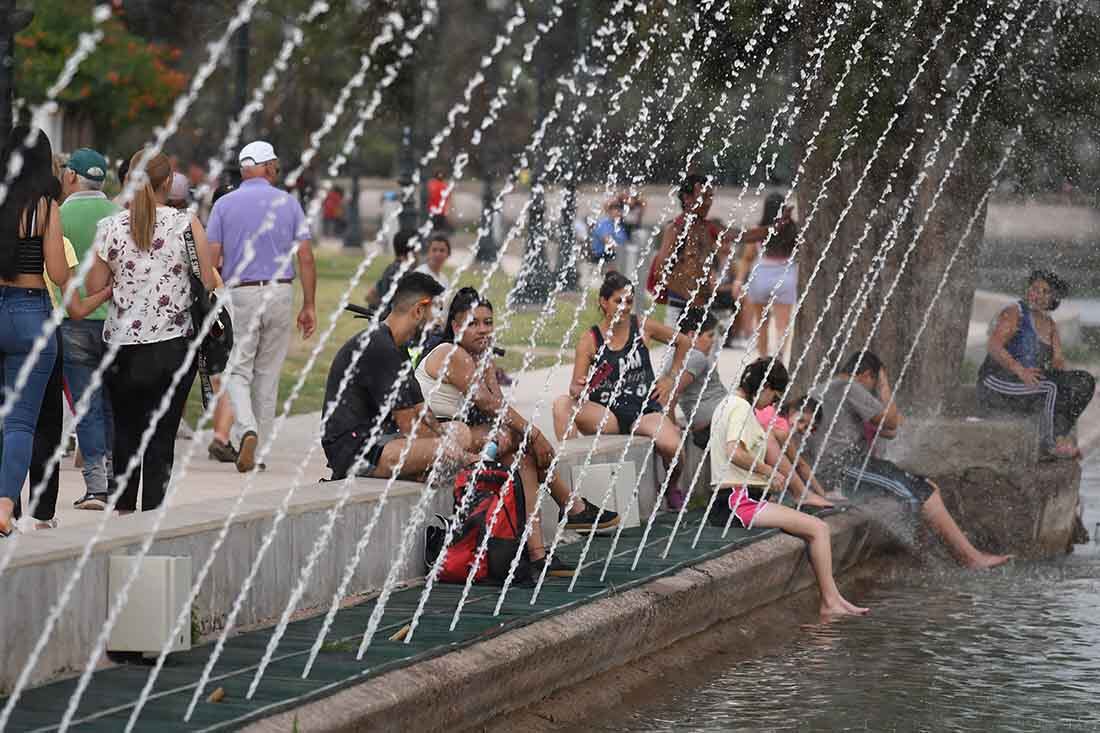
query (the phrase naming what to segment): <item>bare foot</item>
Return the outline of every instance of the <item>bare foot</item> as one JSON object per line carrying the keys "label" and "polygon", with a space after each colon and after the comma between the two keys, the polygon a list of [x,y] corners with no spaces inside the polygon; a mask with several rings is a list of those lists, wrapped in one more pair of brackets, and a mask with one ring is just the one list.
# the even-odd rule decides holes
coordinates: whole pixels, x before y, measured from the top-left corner
{"label": "bare foot", "polygon": [[820,609],[820,613],[823,619],[834,618],[842,616],[861,616],[866,615],[870,612],[870,608],[857,606],[840,597],[829,603],[822,602]]}
{"label": "bare foot", "polygon": [[1009,562],[1014,558],[1014,555],[997,555],[986,553],[979,553],[978,555],[964,563],[964,566],[971,569],[989,569],[994,568]]}

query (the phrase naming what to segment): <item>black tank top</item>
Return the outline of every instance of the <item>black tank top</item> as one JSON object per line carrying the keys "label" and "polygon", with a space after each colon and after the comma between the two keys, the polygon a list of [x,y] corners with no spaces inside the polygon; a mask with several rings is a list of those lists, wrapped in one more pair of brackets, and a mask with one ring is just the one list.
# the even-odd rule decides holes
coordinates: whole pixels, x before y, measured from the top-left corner
{"label": "black tank top", "polygon": [[[7,255],[14,258],[14,274],[20,274],[43,275],[45,265],[43,235],[38,236],[18,237],[14,238],[14,252]],[[37,220],[36,213],[32,213],[29,231],[33,233],[37,227]]]}
{"label": "black tank top", "polygon": [[[622,349],[614,350],[607,346],[599,357],[589,387],[589,399],[606,407],[635,407],[640,413],[647,401],[654,382],[654,374],[648,349],[641,335],[636,316],[631,316],[630,335]],[[598,326],[593,326],[591,330],[595,338],[597,349],[604,345],[604,338]],[[611,404],[612,394],[621,379],[622,383],[614,405]],[[634,353],[630,353],[636,339],[639,343]]]}

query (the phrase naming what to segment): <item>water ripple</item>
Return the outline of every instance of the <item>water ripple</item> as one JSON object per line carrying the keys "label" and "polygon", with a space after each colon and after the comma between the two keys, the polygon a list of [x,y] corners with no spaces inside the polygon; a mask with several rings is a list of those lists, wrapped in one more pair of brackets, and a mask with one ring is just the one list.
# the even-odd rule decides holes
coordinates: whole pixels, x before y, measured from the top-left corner
{"label": "water ripple", "polygon": [[[600,729],[626,731],[961,731],[990,730],[1016,732],[1100,730],[1100,555],[1092,545],[1060,561],[1041,563],[1018,563],[1001,572],[985,575],[946,571],[905,575],[859,599],[875,609],[871,618],[803,628],[781,652],[742,663],[720,672],[705,685],[624,715],[623,719]],[[1100,521],[1100,462],[1087,466],[1083,488],[1088,528]]]}

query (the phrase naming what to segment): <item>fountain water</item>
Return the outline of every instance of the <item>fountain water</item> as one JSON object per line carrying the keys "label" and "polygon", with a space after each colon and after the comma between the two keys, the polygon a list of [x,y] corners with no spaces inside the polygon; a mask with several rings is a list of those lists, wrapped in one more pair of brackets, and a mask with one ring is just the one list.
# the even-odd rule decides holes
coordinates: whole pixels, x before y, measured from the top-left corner
{"label": "fountain water", "polygon": [[[984,105],[994,88],[994,84],[1015,54],[1040,6],[1035,5],[1029,14],[1022,19],[1018,34],[991,75],[990,82],[978,100],[971,115],[968,128],[957,146],[914,234],[903,256],[902,261],[894,278],[884,296],[882,305],[877,313],[870,330],[859,352],[862,356],[868,349],[888,304],[897,288],[911,254],[915,248],[923,231],[937,206],[947,181],[951,176],[963,151],[970,141],[984,110]],[[828,440],[839,416],[835,415],[820,443],[819,453],[815,460],[814,471],[825,452]],[[841,398],[842,405],[850,391],[855,375],[850,375]],[[1000,30],[1007,32],[1010,20],[999,25]],[[910,361],[914,352],[912,347],[907,356],[906,364]],[[861,474],[866,471],[867,461],[866,457],[861,467]],[[1056,22],[1056,18],[1051,20],[1051,27]],[[1018,6],[1012,10],[1019,13]],[[942,292],[942,284],[937,293]]]}
{"label": "fountain water", "polygon": [[[499,613],[499,609],[512,583],[527,541],[534,526],[534,519],[541,510],[541,499],[558,465],[560,457],[560,452],[553,457],[546,471],[546,478],[540,485],[537,492],[539,500],[530,511],[521,536],[519,546],[511,562],[508,574],[498,600],[495,613]],[[663,139],[667,130],[667,123],[684,100],[699,71],[698,65],[693,65],[689,79],[666,113],[664,124],[660,125],[642,170],[648,170],[652,164],[653,155]],[[553,554],[562,536],[567,511],[563,512],[551,546],[547,550],[546,559],[532,599],[533,604],[553,558]],[[455,627],[471,585],[472,575],[467,580],[459,603],[452,618],[451,629]],[[586,303],[580,301],[575,310],[570,328],[565,338],[570,340]],[[688,52],[699,28],[697,23],[684,34],[683,53]],[[667,89],[675,75],[676,63],[670,63],[667,68],[661,89]],[[619,302],[611,322],[613,328],[623,315],[625,303]],[[572,411],[568,422],[575,420],[581,404],[587,395],[587,386],[579,401]],[[578,495],[579,482],[575,482],[565,505],[571,505]],[[657,229],[653,229],[645,247],[648,252],[656,238]],[[637,136],[638,126],[633,126],[625,139],[632,140]],[[587,371],[586,385],[590,382],[596,366],[594,362]],[[670,211],[676,185],[669,192],[669,204],[666,208],[665,215]],[[593,286],[602,272],[602,268],[598,265],[593,272]],[[669,269],[665,268],[661,275],[661,286],[667,281]],[[587,466],[594,454],[590,449],[582,465]],[[689,157],[689,162],[701,149],[702,143],[700,139],[694,152]],[[724,90],[720,97],[719,106],[724,106],[727,97]],[[593,444],[593,449],[604,426],[602,421]],[[707,47],[713,42],[713,31],[704,42]],[[606,341],[597,352],[597,360],[607,346]],[[647,119],[647,115],[639,115],[638,124]],[[613,171],[608,177],[609,187],[614,178]],[[652,304],[646,315],[654,309]],[[664,91],[657,96],[664,97]]]}
{"label": "fountain water", "polygon": [[[301,483],[305,467],[315,451],[318,443],[314,442],[306,456],[299,464],[294,480],[275,516],[271,530],[266,534],[257,556],[253,561],[251,570],[234,603],[233,608],[200,680],[185,719],[189,718],[199,697],[211,670],[223,648],[234,619],[239,611],[255,577],[266,549],[270,546],[281,520],[286,514],[290,498]],[[346,481],[339,505],[330,513],[330,520],[318,540],[308,562],[310,566],[323,550],[340,507],[350,494],[350,482],[354,477],[354,469]],[[357,360],[369,337],[378,328],[382,311],[378,311],[360,340],[361,348],[353,357],[353,361]],[[412,266],[407,261],[398,271],[393,280],[390,291],[383,296],[382,303],[388,303],[392,297],[401,276]],[[288,620],[293,607],[295,597],[299,595],[308,577],[304,573],[284,613],[284,619]],[[464,154],[458,158],[452,178],[460,178],[467,158]],[[342,381],[335,400],[338,400],[350,381],[350,373]],[[279,636],[277,634],[264,657],[269,659]],[[430,224],[426,224],[417,235],[422,240],[428,233]],[[376,425],[370,441],[377,440],[377,431],[381,425]],[[522,23],[517,22],[508,24],[512,32]],[[385,504],[385,496],[379,498],[378,510]],[[518,18],[525,18],[521,9],[517,13]],[[322,415],[322,430],[327,416]],[[497,53],[504,47],[497,43]],[[280,623],[280,628],[285,628],[285,620]],[[399,215],[399,211],[393,213],[393,218]],[[501,202],[505,192],[501,191]],[[489,113],[495,117],[495,111]],[[391,399],[396,395],[392,392]],[[253,684],[253,690],[258,679]]]}
{"label": "fountain water", "polygon": [[[984,72],[988,64],[988,58],[999,39],[1009,29],[1009,20],[999,22],[995,34],[997,39],[986,43],[980,56],[976,62],[974,71],[958,95],[959,100],[952,112],[943,132],[937,137],[932,150],[926,155],[925,164],[915,180],[883,244],[889,248],[895,243],[902,219],[907,216],[914,203],[920,186],[929,175],[929,171],[934,164],[940,148],[965,102],[972,92],[979,74]],[[937,202],[965,144],[969,142],[973,127],[982,112],[982,107],[991,89],[987,89],[979,99],[971,119],[971,127],[956,150],[933,197],[933,201]],[[842,362],[842,356],[853,332],[859,314],[867,301],[867,295],[853,303],[854,309],[843,344],[833,365],[830,380]],[[906,252],[897,273],[904,273],[904,268],[934,207],[930,206]],[[816,472],[836,422],[835,416],[822,436],[812,469]],[[875,332],[897,283],[896,278],[877,314],[869,335]],[[1019,43],[1038,9],[1037,5],[1032,13],[1024,18],[1013,46]],[[882,271],[885,264],[885,251],[877,265],[865,280],[869,287]],[[998,77],[1008,59],[1002,59],[992,78]],[[1016,2],[1005,17],[1016,14],[1020,3]],[[842,403],[846,398],[852,383],[850,379],[842,396]],[[869,290],[861,287],[861,291],[869,294]],[[862,351],[870,344],[867,340]],[[823,367],[829,363],[825,359]]]}
{"label": "fountain water", "polygon": [[[475,481],[471,481],[469,490],[465,492],[445,530],[442,550],[436,558],[425,579],[425,587],[420,597],[404,642],[411,642],[429,597],[447,556],[455,527],[454,519],[466,511],[472,498]],[[663,36],[663,24],[657,24],[649,35],[639,40],[641,48],[629,71],[620,78],[620,86],[609,98],[607,118],[617,115],[621,107],[621,98],[630,88],[636,75],[651,53],[652,45],[651,38]],[[519,370],[521,374],[529,370],[534,358],[534,351],[539,333],[555,309],[555,299],[565,286],[565,279],[558,279],[554,286],[529,333],[529,347]],[[544,384],[541,398],[536,402],[535,409],[524,431],[510,471],[514,474],[518,468],[518,461],[526,450],[531,430],[547,394],[549,382],[549,377]],[[601,120],[582,159],[586,161],[598,146],[604,128]],[[490,432],[499,430],[510,402],[510,394],[505,397],[505,404]],[[547,171],[553,171],[561,160],[561,156],[553,156],[545,167]],[[569,267],[574,266],[578,247],[573,247],[564,255],[570,260]],[[510,292],[519,292],[523,286],[522,280]],[[568,331],[571,335],[576,323],[574,318],[574,324]],[[613,52],[616,58],[620,49],[615,48]],[[521,276],[528,271],[525,267],[521,272]],[[510,307],[505,313],[511,313]],[[479,370],[485,366],[479,364]]]}
{"label": "fountain water", "polygon": [[[836,226],[822,251],[822,258],[828,251],[829,247],[834,240],[845,215],[851,208],[854,203],[857,194],[867,173],[870,169],[870,165],[867,165],[855,189],[849,197],[847,204]],[[839,170],[838,164],[841,157],[848,147],[846,137],[846,143],[842,148],[831,169],[830,174],[823,183],[822,190],[815,200],[813,210],[811,213],[816,212],[818,202],[823,198],[824,190],[830,180],[836,175]],[[818,264],[815,268],[807,284],[803,289],[803,293],[795,307],[796,314],[805,299],[820,267],[821,259],[819,259]],[[880,150],[881,146],[889,132],[893,129],[894,118],[891,119],[885,131],[880,137],[876,147],[876,151]],[[793,325],[793,319],[781,338],[781,342],[788,336]],[[905,99],[915,84],[918,77],[915,77],[905,92]],[[907,158],[908,150],[913,149],[911,144],[899,163],[899,167],[904,163]],[[769,425],[765,433],[766,437],[770,437],[774,423]],[[959,54],[956,60],[954,68],[965,54],[965,50]],[[950,76],[946,76],[941,84],[941,90],[945,90],[947,80]],[[799,357],[800,364],[808,349],[808,344]],[[791,381],[783,394],[783,399],[788,394],[792,383]],[[766,374],[770,372],[775,362],[774,358],[769,365]],[[727,533],[732,522],[727,522],[725,530]],[[923,66],[918,66],[918,75],[923,72]],[[774,299],[775,293],[773,292],[769,301],[769,306]],[[965,101],[965,96],[960,100],[960,106],[955,109],[961,108],[962,101]],[[755,460],[749,471],[755,470]],[[799,237],[799,242],[804,241],[801,233]],[[972,30],[971,36],[973,37],[976,30]],[[927,54],[922,61],[928,58]],[[791,436],[788,436],[788,443]],[[783,448],[786,450],[786,443]],[[765,496],[768,490],[765,489]],[[986,48],[991,48],[988,44]],[[984,16],[980,17],[984,20]],[[806,230],[804,226],[803,232]],[[806,498],[803,495],[802,499]],[[774,474],[774,468],[772,473]]]}

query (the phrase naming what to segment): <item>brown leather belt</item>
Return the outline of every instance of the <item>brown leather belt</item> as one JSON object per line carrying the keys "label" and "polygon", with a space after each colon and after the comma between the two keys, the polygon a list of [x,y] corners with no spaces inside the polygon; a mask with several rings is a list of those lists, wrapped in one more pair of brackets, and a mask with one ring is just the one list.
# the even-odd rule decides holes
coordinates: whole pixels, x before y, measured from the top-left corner
{"label": "brown leather belt", "polygon": [[278,284],[288,284],[293,283],[293,279],[287,278],[288,279],[266,280],[243,281],[238,283],[233,287],[257,287]]}

